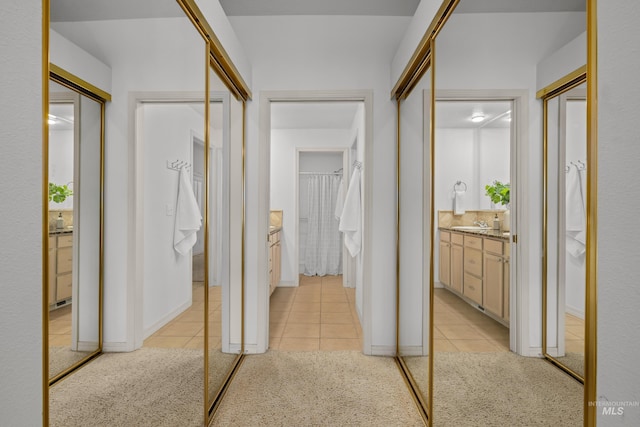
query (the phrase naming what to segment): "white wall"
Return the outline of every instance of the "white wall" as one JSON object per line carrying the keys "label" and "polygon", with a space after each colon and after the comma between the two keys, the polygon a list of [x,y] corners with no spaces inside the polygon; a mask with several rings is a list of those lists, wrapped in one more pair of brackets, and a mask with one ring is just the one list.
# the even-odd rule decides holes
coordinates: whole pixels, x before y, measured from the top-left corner
{"label": "white wall", "polygon": [[2,143],[2,154],[0,158],[0,175],[3,185],[1,192],[0,214],[5,220],[0,223],[0,233],[3,237],[0,252],[0,286],[4,298],[11,302],[0,311],[0,336],[5,344],[0,351],[0,410],[3,424],[17,426],[33,426],[42,424],[42,313],[43,309],[42,290],[43,284],[42,267],[43,245],[42,167],[43,163],[42,142],[43,138],[42,75],[42,1],[5,3],[0,18],[0,76],[0,92],[4,102],[0,103],[0,139]]}
{"label": "white wall", "polygon": [[167,161],[181,160],[190,161],[192,152],[191,135],[194,131],[200,133],[205,118],[187,105],[147,103],[139,109],[144,157],[144,233],[145,237],[143,303],[143,327],[145,337],[150,335],[177,315],[191,305],[192,289],[192,256],[188,255],[180,255],[174,250],[173,243],[176,206],[179,177],[179,172],[167,168]]}
{"label": "white wall", "polygon": [[[385,347],[385,351],[395,346],[395,311],[392,303],[395,299],[395,257],[390,255],[395,243],[395,164],[389,160],[395,158],[395,104],[390,99],[390,64],[397,45],[409,21],[406,17],[302,16],[288,17],[273,16],[269,17],[231,17],[231,22],[253,65],[253,91],[256,96],[263,90],[373,90],[374,104],[373,165],[366,165],[373,173],[372,227],[375,232],[371,238],[373,244],[371,282],[373,304],[372,345]],[[258,216],[260,191],[259,170],[260,147],[258,143],[258,103],[250,102],[247,106],[247,169],[246,278],[246,339],[248,344],[257,342],[257,298],[257,286],[265,286],[266,275],[259,273],[257,254],[264,246],[264,238],[258,234],[259,227],[266,219]]]}
{"label": "white wall", "polygon": [[[282,255],[282,274],[281,281],[289,285],[296,283],[295,271],[296,253],[299,249],[296,245],[296,206],[297,198],[295,193],[298,176],[296,176],[297,149],[309,149],[348,148],[352,143],[350,130],[330,129],[274,129],[271,133],[271,180],[270,205],[272,210],[283,210],[283,229],[281,233]],[[308,168],[303,169],[303,159],[300,165],[300,171],[316,171]],[[301,200],[301,216],[306,204],[306,200]],[[306,190],[306,179],[300,178],[300,185],[304,185]],[[324,162],[317,166],[326,171]],[[341,159],[338,167],[333,167],[332,171],[342,167]],[[299,263],[303,263],[303,259],[299,258]],[[304,230],[299,230],[302,236]]]}
{"label": "white wall", "polygon": [[[539,62],[585,31],[585,13],[565,13],[503,14],[453,14],[437,39],[436,78],[436,89],[528,89],[530,94],[528,123],[523,124],[529,128],[529,141],[519,141],[520,154],[528,162],[529,178],[522,188],[520,209],[528,212],[528,224],[520,224],[518,244],[522,248],[527,248],[527,254],[519,267],[528,272],[528,276],[522,278],[524,287],[529,289],[529,346],[534,353],[541,345],[541,260],[539,255],[541,251],[541,232],[542,180],[538,178],[542,170],[542,138],[541,103],[534,98],[537,87],[536,67]],[[483,44],[475,43],[481,37]]]}
{"label": "white wall", "polygon": [[441,5],[443,0],[421,0],[409,24],[401,42],[398,45],[395,55],[391,64],[391,74],[390,87],[394,86],[401,75],[419,43],[424,36],[427,29]]}
{"label": "white wall", "polygon": [[537,89],[540,90],[581,67],[586,65],[587,59],[587,46],[586,31],[585,31],[567,44],[539,62],[537,69]]}
{"label": "white wall", "polygon": [[[80,78],[90,83],[96,87],[108,93],[111,93],[111,70],[109,66],[103,63],[89,53],[58,33],[54,29],[50,29],[50,62]],[[52,24],[53,27],[58,24]]]}
{"label": "white wall", "polygon": [[[598,260],[597,264],[598,286],[597,398],[601,401],[640,401],[640,371],[637,367],[637,356],[640,352],[640,341],[637,335],[629,332],[637,325],[640,293],[636,278],[640,276],[639,254],[637,242],[638,226],[634,213],[640,210],[639,185],[621,185],[621,183],[636,183],[640,181],[640,149],[637,132],[637,118],[640,96],[640,75],[636,72],[640,66],[638,47],[628,41],[640,39],[640,3],[634,0],[621,0],[614,2],[598,2],[598,189]],[[598,424],[605,426],[640,425],[640,407],[625,408],[623,416],[604,415],[599,411]]]}

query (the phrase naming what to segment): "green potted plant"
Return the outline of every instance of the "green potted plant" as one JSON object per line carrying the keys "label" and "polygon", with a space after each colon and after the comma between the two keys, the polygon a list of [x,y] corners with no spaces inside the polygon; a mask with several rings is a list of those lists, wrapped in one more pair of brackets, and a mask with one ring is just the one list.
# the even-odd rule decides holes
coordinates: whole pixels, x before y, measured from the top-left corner
{"label": "green potted plant", "polygon": [[73,196],[73,192],[66,184],[60,185],[54,184],[56,183],[49,182],[49,201],[52,201],[56,203],[61,203],[65,201],[67,197]]}
{"label": "green potted plant", "polygon": [[510,200],[510,184],[508,183],[505,184],[499,181],[495,180],[492,185],[486,185],[485,187],[486,195],[490,197],[491,201],[495,204],[500,204],[507,207],[507,210]]}

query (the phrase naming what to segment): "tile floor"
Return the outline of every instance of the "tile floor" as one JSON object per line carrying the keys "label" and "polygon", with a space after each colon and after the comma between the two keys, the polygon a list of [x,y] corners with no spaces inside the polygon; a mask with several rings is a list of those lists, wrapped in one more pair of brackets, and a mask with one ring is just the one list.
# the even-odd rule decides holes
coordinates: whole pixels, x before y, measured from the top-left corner
{"label": "tile floor", "polygon": [[[278,287],[271,296],[270,309],[270,348],[282,350],[320,351],[341,350],[362,350],[362,331],[355,308],[355,289],[342,287],[342,276],[309,277],[301,276],[299,288]],[[470,306],[455,295],[444,289],[436,289],[434,303],[434,345],[436,351],[457,352],[461,351],[490,352],[509,351],[509,333],[507,328]],[[144,341],[144,346],[172,348],[204,348],[204,289],[197,281],[194,285],[192,306]],[[53,346],[65,346],[71,343],[71,305],[50,312],[49,343]],[[566,350],[572,352],[583,352],[584,321],[567,313],[566,318]],[[212,287],[210,294],[210,312],[215,319],[220,319],[220,287]],[[212,345],[216,348],[220,347],[221,325],[219,320],[212,322],[212,336],[218,339]]]}
{"label": "tile floor", "polygon": [[471,306],[456,295],[445,289],[437,288],[435,292],[434,305],[434,351],[451,352],[509,352],[509,329]]}
{"label": "tile floor", "polygon": [[355,288],[343,288],[341,276],[315,276],[309,277],[300,275],[299,287],[278,287],[271,296],[270,307],[270,348],[287,351],[311,351],[362,350],[362,331],[355,307]]}

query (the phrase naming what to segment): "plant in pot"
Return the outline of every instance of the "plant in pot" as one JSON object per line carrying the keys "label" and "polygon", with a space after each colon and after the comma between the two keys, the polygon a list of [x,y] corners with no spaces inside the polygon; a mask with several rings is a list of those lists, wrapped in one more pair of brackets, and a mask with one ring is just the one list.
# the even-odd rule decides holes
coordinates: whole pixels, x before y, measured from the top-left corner
{"label": "plant in pot", "polygon": [[503,183],[497,180],[495,180],[492,185],[485,185],[485,194],[489,196],[494,205],[502,204],[506,209],[503,215],[503,230],[508,231],[510,230],[510,213],[509,209],[510,197],[510,183]]}
{"label": "plant in pot", "polygon": [[[49,182],[49,192],[48,197],[50,202],[58,203],[62,203],[69,197],[73,195],[73,191],[66,184],[60,185],[54,184],[56,183]],[[64,228],[64,221],[62,216],[62,212],[60,212],[56,220],[56,228],[60,229]]]}

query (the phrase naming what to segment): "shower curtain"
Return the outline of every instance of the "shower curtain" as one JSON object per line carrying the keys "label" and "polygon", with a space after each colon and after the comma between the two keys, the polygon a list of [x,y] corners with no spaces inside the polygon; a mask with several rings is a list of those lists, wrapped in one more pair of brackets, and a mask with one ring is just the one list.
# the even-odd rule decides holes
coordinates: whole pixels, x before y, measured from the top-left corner
{"label": "shower curtain", "polygon": [[342,274],[342,237],[338,229],[339,223],[335,216],[335,209],[341,177],[337,175],[325,175],[320,174],[308,176],[308,228],[304,261],[304,275],[309,276],[318,275],[318,276]]}

